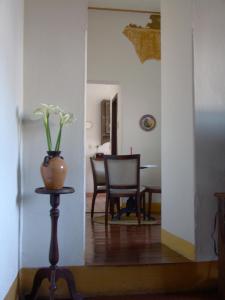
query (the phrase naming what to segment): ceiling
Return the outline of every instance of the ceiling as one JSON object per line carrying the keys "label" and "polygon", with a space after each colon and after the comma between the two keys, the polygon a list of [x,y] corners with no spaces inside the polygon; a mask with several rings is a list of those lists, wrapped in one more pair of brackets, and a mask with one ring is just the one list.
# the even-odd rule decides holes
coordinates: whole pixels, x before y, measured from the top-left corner
{"label": "ceiling", "polygon": [[122,9],[141,10],[145,10],[160,11],[160,0],[88,0],[88,5],[92,7],[107,8]]}

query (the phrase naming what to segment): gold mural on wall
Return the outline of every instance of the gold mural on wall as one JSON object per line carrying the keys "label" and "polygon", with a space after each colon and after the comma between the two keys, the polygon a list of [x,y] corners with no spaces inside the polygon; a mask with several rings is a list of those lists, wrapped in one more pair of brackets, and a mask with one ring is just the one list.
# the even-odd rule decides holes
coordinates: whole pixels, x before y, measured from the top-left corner
{"label": "gold mural on wall", "polygon": [[134,25],[136,24],[131,24],[125,27],[123,34],[131,41],[135,48],[137,54],[142,64],[143,63],[149,59],[153,59],[160,60],[161,58],[161,45],[160,22],[160,15],[158,14],[156,15],[151,15],[150,17],[151,23],[148,23],[145,27]]}

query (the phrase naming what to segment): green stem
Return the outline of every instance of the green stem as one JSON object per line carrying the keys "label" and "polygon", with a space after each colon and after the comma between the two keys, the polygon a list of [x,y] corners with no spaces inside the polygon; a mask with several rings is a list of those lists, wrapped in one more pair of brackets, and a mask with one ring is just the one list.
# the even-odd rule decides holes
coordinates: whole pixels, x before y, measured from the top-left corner
{"label": "green stem", "polygon": [[47,127],[49,140],[49,144],[51,149],[50,152],[52,149],[52,144],[51,135],[49,123],[49,117],[48,115],[47,122]]}
{"label": "green stem", "polygon": [[47,117],[47,122],[44,121],[44,125],[46,134],[48,149],[48,151],[51,151],[52,150],[52,146],[51,135],[49,125],[49,117]]}
{"label": "green stem", "polygon": [[61,140],[62,130],[63,125],[61,123],[60,126],[57,138],[55,149],[55,151],[59,151],[60,147]]}

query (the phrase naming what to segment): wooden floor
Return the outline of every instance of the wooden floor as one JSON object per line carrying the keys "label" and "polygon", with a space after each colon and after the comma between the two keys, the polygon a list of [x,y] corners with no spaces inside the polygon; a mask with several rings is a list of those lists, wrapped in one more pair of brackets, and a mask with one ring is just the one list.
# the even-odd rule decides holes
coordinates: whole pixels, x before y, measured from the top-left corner
{"label": "wooden floor", "polygon": [[[220,299],[217,293],[216,292],[212,292],[204,293],[206,292],[202,293],[192,293],[180,294],[160,295],[136,295],[122,296],[100,297],[82,298],[85,300],[218,300]],[[49,298],[39,298],[36,300],[49,300]],[[61,298],[58,300],[71,300],[69,299],[61,299]]]}
{"label": "wooden floor", "polygon": [[[218,300],[220,299],[216,292],[210,292],[206,293],[194,293],[180,294],[160,295],[139,295],[121,296],[101,297],[96,297],[86,298],[85,296],[84,300]],[[36,300],[48,300],[48,298],[39,298]],[[60,297],[60,300],[70,300],[68,299],[61,299]]]}
{"label": "wooden floor", "polygon": [[181,294],[161,295],[147,295],[127,296],[123,296],[107,297],[103,297],[89,298],[86,299],[90,300],[216,300],[220,299],[217,294],[216,292],[210,292],[206,293],[193,293]]}
{"label": "wooden floor", "polygon": [[[161,229],[161,225],[143,225],[139,226],[135,225],[109,225],[106,231],[104,224],[95,223],[91,221],[90,213],[86,213],[86,265],[126,265],[149,264],[154,264],[177,263],[188,262],[187,259],[165,246],[161,244],[161,236],[160,238]],[[96,202],[98,211],[104,211],[104,199],[99,198]],[[90,198],[88,198],[87,211],[90,211]],[[94,215],[102,215],[97,213]]]}

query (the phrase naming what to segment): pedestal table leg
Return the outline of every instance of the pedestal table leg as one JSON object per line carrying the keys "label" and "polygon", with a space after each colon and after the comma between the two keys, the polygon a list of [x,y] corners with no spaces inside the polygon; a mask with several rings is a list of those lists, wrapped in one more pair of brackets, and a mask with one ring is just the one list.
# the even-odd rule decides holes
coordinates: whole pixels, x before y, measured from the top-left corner
{"label": "pedestal table leg", "polygon": [[35,276],[33,281],[33,285],[31,293],[24,298],[27,300],[36,300],[37,298],[38,291],[44,279],[47,278],[50,283],[49,290],[49,294],[50,300],[55,300],[55,292],[57,288],[56,282],[61,278],[65,280],[67,284],[70,296],[72,300],[83,300],[82,296],[77,293],[75,284],[72,273],[67,269],[58,267],[57,264],[59,260],[59,254],[57,232],[57,228],[59,215],[59,211],[58,207],[60,203],[60,194],[56,194],[52,193],[54,194],[50,194],[50,200],[51,208],[50,212],[51,222],[51,237],[49,253],[49,257],[50,267],[48,268],[42,268],[38,270]]}

